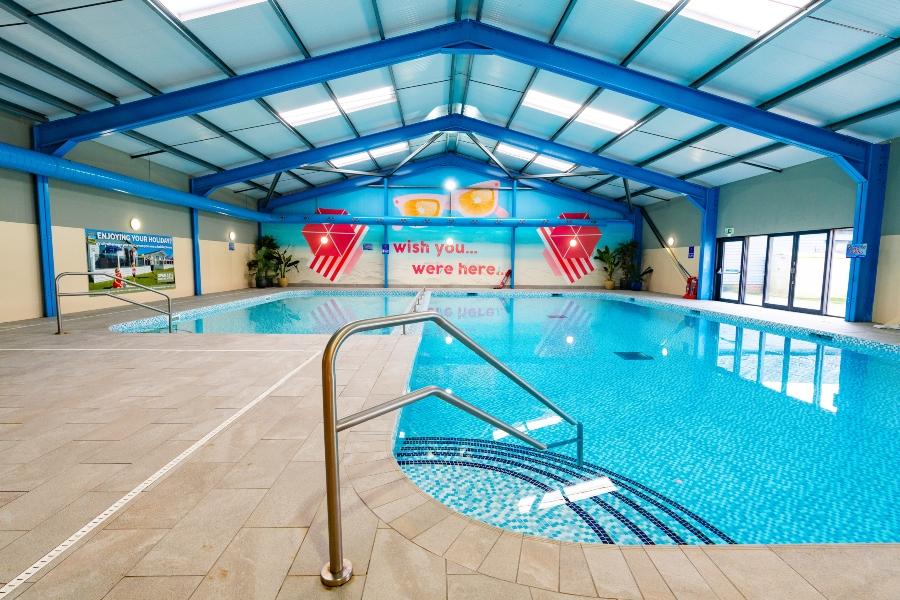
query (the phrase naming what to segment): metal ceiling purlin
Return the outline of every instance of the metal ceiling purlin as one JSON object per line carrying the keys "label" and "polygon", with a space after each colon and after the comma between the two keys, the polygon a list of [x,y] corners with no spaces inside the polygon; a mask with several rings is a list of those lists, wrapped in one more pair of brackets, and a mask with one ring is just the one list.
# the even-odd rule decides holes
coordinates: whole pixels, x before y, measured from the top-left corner
{"label": "metal ceiling purlin", "polygon": [[[154,12],[224,74],[231,77],[238,74],[230,67],[183,24],[181,20],[173,14],[157,0],[144,0],[145,5]],[[264,99],[255,99],[258,104],[308,147],[312,147],[311,143],[298,131],[286,121]],[[238,140],[241,147],[246,149],[259,158],[268,156],[243,142]],[[288,173],[293,179],[310,188],[312,184],[295,173]],[[214,131],[226,131],[214,125]],[[201,117],[205,123],[209,121]]]}
{"label": "metal ceiling purlin", "polygon": [[334,157],[358,152],[362,146],[375,147],[403,141],[438,131],[461,131],[477,133],[494,140],[504,141],[528,150],[633,179],[648,184],[691,196],[696,201],[703,203],[707,188],[671,176],[641,168],[610,158],[596,155],[483,121],[462,115],[454,114],[345,141],[334,144],[232,169],[222,173],[216,173],[192,179],[192,192],[204,194],[215,188],[252,178],[259,177],[303,164],[314,164]]}
{"label": "metal ceiling purlin", "polygon": [[[807,16],[827,4],[831,0],[814,0],[763,34],[748,43],[689,84],[690,88],[698,88],[707,83],[741,60],[770,42]],[[657,106],[655,109],[637,121],[630,127],[593,150],[598,153],[602,152],[645,125],[665,111],[666,106]],[[610,180],[602,180],[598,185],[603,185]]]}
{"label": "metal ceiling purlin", "polygon": [[[389,64],[388,70],[392,88],[395,94],[399,117],[402,125],[407,125],[406,121],[393,66]],[[386,39],[385,32],[378,4],[378,0],[371,0],[372,9],[380,39],[383,41]]]}
{"label": "metal ceiling purlin", "polygon": [[831,156],[844,156],[851,160],[865,160],[868,143],[851,137],[827,131],[809,124],[663,79],[470,20],[465,20],[312,58],[201,85],[130,103],[40,125],[41,143],[51,147],[64,146],[108,132],[145,125],[313,84],[439,52],[489,52],[571,78],[662,105],[696,116]]}
{"label": "metal ceiling purlin", "polygon": [[[442,154],[411,162],[396,173],[398,178],[442,167],[456,168],[507,181],[507,175],[498,168],[490,164],[457,154]],[[379,177],[358,177],[325,185],[309,190],[305,190],[273,200],[271,208],[275,209],[329,195],[346,192],[376,184],[383,180]],[[585,194],[577,189],[564,186],[551,182],[537,179],[528,181],[528,187],[543,191],[549,194],[601,207],[622,215],[621,222],[630,222],[632,218],[622,204],[612,203],[600,196]],[[468,219],[456,218],[457,224]],[[518,176],[518,172],[512,171],[513,176]],[[524,188],[519,186],[520,192]],[[487,221],[496,221],[494,218]]]}
{"label": "metal ceiling purlin", "polygon": [[[687,5],[691,0],[678,0],[650,30],[644,36],[618,64],[623,67],[627,67],[678,15]],[[580,117],[583,113],[603,92],[604,87],[597,87],[587,99],[582,103],[580,108],[569,118],[550,136],[550,140],[555,140],[574,122]],[[587,190],[592,190],[596,186],[592,186]]]}
{"label": "metal ceiling purlin", "polygon": [[[97,65],[107,70],[152,96],[162,96],[162,91],[95,51],[37,15],[12,0],[0,0],[0,7],[61,44],[80,54]],[[188,115],[194,120],[230,142],[259,158],[266,157],[262,153],[206,119],[197,115]],[[56,145],[43,143],[40,129],[34,128],[32,137],[37,149],[63,156],[74,144]],[[166,147],[166,152],[171,151]]]}
{"label": "metal ceiling purlin", "polygon": [[31,109],[0,98],[0,110],[9,114],[25,118],[35,122],[43,123],[49,120],[47,116]]}
{"label": "metal ceiling purlin", "polygon": [[[888,55],[900,49],[900,37],[889,41],[850,60],[809,79],[756,105],[759,109],[768,110],[778,105],[863,66]],[[636,163],[641,166],[646,166],[710,137],[715,134],[727,129],[724,125],[715,125],[685,140],[679,142]],[[610,179],[603,179],[597,186],[609,183]],[[766,169],[765,166],[749,163],[756,167]],[[684,178],[691,178],[685,174]]]}
{"label": "metal ceiling purlin", "polygon": [[[274,11],[295,45],[305,59],[311,58],[311,55],[299,35],[299,34],[277,0],[268,0],[268,4]],[[348,114],[341,105],[336,94],[329,83],[324,82],[323,87],[347,125],[349,126],[355,137],[359,137],[360,133]],[[266,102],[264,107],[281,120],[286,123],[280,115]],[[367,154],[372,162],[379,168],[378,163],[374,156],[367,150]],[[312,146],[312,144],[307,141],[307,145]]]}

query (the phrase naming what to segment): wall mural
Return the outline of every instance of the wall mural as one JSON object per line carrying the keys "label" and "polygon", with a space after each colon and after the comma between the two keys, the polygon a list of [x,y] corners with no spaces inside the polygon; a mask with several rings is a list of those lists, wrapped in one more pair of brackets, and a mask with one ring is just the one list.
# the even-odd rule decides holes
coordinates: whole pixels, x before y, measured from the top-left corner
{"label": "wall mural", "polygon": [[[436,226],[394,226],[385,228],[346,224],[308,224],[301,228],[285,224],[265,227],[308,266],[296,278],[302,283],[330,282],[380,286],[384,277],[384,259],[387,263],[388,282],[393,286],[446,286],[461,285],[498,286],[506,280],[511,267],[511,245],[515,239],[516,282],[521,285],[579,286],[600,284],[592,257],[603,234],[597,226],[562,226],[531,228]],[[389,200],[389,214],[393,216],[420,217],[509,218],[511,197],[498,180],[481,181],[449,192],[435,193],[435,188],[423,179],[421,188],[402,189]],[[380,202],[380,191],[367,191],[345,198],[334,198],[334,204],[345,208],[320,207],[315,210],[319,214],[373,214],[372,205]],[[590,218],[580,204],[541,197],[537,192],[529,191],[519,196],[519,210],[535,210],[535,202],[556,204],[559,218]],[[612,230],[612,243],[631,231]],[[440,176],[433,176],[438,182],[446,179]]]}
{"label": "wall mural", "polygon": [[[326,224],[307,224],[302,229],[302,234],[313,253],[311,261],[307,267],[331,282],[335,282],[345,273],[351,272],[362,255],[362,241],[368,229],[366,225],[336,224],[324,223]],[[318,208],[315,214],[326,214],[347,215],[348,211],[341,209]]]}

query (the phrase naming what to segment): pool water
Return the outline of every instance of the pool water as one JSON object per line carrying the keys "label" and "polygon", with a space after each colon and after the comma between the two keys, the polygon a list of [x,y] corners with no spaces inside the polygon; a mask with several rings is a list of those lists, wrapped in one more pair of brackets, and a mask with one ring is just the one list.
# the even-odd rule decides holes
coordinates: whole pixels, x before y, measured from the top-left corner
{"label": "pool water", "polygon": [[[900,542],[900,362],[894,354],[845,349],[826,339],[791,337],[776,332],[721,323],[693,315],[591,296],[535,297],[433,295],[429,306],[445,315],[562,408],[584,423],[585,465],[578,466],[571,445],[540,453],[433,397],[403,409],[398,425],[395,453],[404,470],[423,490],[460,512],[489,523],[528,534],[571,541],[636,544]],[[437,384],[545,442],[570,438],[575,430],[431,323],[425,327],[409,388]]]}
{"label": "pool water", "polygon": [[[415,295],[413,291],[328,291],[311,290],[276,293],[269,297],[259,297],[180,313],[174,328],[180,332],[200,333],[309,334],[329,334],[350,321],[407,312]],[[114,327],[117,331],[163,332],[166,328],[164,317],[155,317]]]}

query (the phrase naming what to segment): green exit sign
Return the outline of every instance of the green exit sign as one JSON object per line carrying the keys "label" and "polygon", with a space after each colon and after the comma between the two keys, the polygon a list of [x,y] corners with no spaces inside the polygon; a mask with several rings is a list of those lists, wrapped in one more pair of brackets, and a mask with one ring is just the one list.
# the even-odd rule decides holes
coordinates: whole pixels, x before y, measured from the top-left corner
{"label": "green exit sign", "polygon": [[725,230],[725,235],[730,236],[734,235],[734,231],[735,231],[733,227],[726,227]]}

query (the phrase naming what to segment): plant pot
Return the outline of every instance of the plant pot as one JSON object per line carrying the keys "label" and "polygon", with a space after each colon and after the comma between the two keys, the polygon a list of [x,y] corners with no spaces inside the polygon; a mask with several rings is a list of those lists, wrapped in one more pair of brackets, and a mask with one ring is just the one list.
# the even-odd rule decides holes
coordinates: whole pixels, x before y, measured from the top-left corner
{"label": "plant pot", "polygon": [[618,289],[625,289],[625,290],[629,289],[630,285],[629,286],[629,281],[627,278],[623,278],[619,280],[619,284]]}
{"label": "plant pot", "polygon": [[257,277],[255,281],[256,285],[256,288],[264,288],[268,287],[266,278],[264,277]]}
{"label": "plant pot", "polygon": [[248,286],[251,288],[256,288],[256,278],[252,276],[248,278]]}
{"label": "plant pot", "polygon": [[605,289],[609,290],[613,290],[615,287],[615,282],[611,279],[606,279],[603,284]]}
{"label": "plant pot", "polygon": [[630,282],[630,289],[633,291],[641,291],[643,286],[643,285],[642,281],[638,280]]}
{"label": "plant pot", "polygon": [[278,283],[279,287],[284,288],[288,287],[288,278],[286,277],[282,277],[278,278]]}

